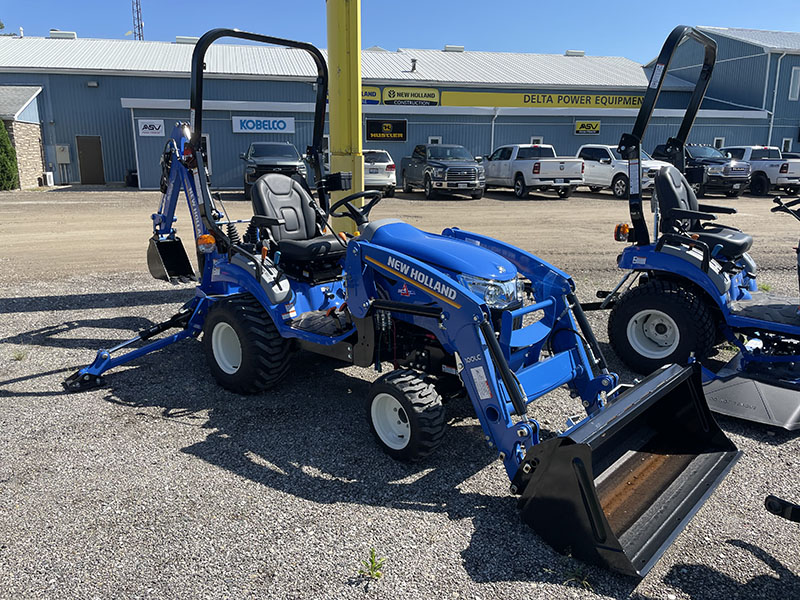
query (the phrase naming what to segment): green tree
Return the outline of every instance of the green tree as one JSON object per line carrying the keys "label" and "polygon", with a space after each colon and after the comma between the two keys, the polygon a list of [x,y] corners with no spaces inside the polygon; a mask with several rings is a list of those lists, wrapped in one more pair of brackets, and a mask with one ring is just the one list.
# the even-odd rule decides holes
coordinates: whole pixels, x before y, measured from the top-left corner
{"label": "green tree", "polygon": [[16,153],[12,145],[4,124],[0,120],[0,190],[8,190],[17,189],[19,185],[18,171]]}

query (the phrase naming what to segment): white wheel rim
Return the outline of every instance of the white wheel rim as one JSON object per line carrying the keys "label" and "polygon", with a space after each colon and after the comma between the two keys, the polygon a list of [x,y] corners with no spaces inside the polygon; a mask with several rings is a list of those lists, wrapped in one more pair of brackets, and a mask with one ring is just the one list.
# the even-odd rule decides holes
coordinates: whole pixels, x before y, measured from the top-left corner
{"label": "white wheel rim", "polygon": [[393,396],[387,393],[380,393],[373,398],[371,405],[371,419],[376,432],[381,441],[388,447],[394,450],[401,450],[409,444],[411,432],[408,417],[400,402]]}
{"label": "white wheel rim", "polygon": [[212,339],[212,349],[215,361],[222,371],[228,374],[233,374],[237,372],[241,366],[242,354],[241,344],[238,335],[232,326],[224,322],[220,322],[215,325],[211,335]]}
{"label": "white wheel rim", "polygon": [[521,196],[522,194],[522,184],[521,182],[518,178],[515,182],[515,187],[514,187],[516,195]]}
{"label": "white wheel rim", "polygon": [[623,196],[625,193],[625,184],[623,180],[619,179],[615,184],[615,195],[619,196]]}
{"label": "white wheel rim", "polygon": [[634,350],[642,356],[651,359],[663,359],[674,352],[680,341],[680,332],[674,319],[662,311],[649,309],[640,311],[629,320],[627,328],[627,338]]}

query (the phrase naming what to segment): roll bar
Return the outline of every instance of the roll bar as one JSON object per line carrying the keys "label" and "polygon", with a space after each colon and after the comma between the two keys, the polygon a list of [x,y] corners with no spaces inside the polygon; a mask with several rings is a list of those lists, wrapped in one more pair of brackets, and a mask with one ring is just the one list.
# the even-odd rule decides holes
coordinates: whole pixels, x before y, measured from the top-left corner
{"label": "roll bar", "polygon": [[629,161],[629,181],[628,192],[630,212],[635,242],[639,245],[648,245],[651,241],[642,209],[641,186],[641,142],[653,113],[672,59],[677,48],[686,40],[693,39],[704,46],[704,60],[677,135],[668,139],[666,146],[667,153],[675,156],[674,164],[683,172],[685,165],[684,147],[708,87],[716,59],[716,41],[691,26],[676,26],[668,36],[655,63],[632,133],[622,135],[618,148],[621,155]]}
{"label": "roll bar", "polygon": [[307,43],[242,31],[237,29],[217,28],[207,32],[196,42],[191,61],[190,119],[191,135],[190,143],[198,164],[198,174],[200,181],[199,192],[202,196],[200,211],[208,229],[213,233],[218,240],[227,238],[211,217],[213,208],[211,201],[201,148],[203,117],[203,87],[206,52],[212,43],[223,37],[231,37],[304,50],[311,55],[317,68],[315,110],[312,143],[306,151],[317,181],[322,180],[322,145],[328,89],[328,69],[324,57],[318,48]]}

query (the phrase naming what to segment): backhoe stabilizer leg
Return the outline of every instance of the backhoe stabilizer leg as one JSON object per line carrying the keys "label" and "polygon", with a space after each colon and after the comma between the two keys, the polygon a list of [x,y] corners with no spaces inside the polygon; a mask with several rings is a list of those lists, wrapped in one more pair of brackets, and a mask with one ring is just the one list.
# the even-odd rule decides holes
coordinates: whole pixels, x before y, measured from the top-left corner
{"label": "backhoe stabilizer leg", "polygon": [[[65,379],[62,384],[67,392],[77,392],[95,388],[103,384],[102,374],[111,369],[189,337],[196,337],[200,334],[207,311],[208,302],[205,297],[195,297],[178,312],[169,319],[140,331],[137,335],[112,348],[99,350],[92,364],[77,371]],[[111,356],[116,352],[136,342],[147,340],[158,334],[173,328],[182,328],[179,332],[154,341],[116,357]]]}

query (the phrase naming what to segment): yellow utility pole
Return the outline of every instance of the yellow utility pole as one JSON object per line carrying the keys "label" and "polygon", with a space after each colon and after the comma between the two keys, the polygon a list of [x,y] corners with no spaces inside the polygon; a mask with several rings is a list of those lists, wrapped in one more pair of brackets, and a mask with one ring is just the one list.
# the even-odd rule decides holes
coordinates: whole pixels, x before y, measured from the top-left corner
{"label": "yellow utility pole", "polygon": [[[351,171],[353,175],[351,190],[346,192],[334,192],[331,196],[332,203],[346,195],[364,190],[363,173],[361,86],[361,31],[360,10],[361,0],[327,0],[327,20],[329,87],[329,147],[332,172]],[[339,231],[356,232],[355,224],[350,218],[334,219],[333,226]],[[359,200],[358,205],[364,204]]]}

